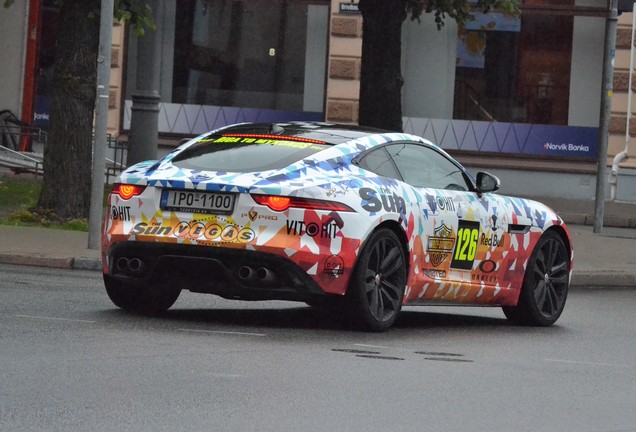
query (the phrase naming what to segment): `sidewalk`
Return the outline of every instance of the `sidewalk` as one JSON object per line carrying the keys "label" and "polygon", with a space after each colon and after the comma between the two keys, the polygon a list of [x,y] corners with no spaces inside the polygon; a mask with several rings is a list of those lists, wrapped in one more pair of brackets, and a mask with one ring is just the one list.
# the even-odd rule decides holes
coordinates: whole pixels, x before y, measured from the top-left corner
{"label": "sidewalk", "polygon": [[[591,226],[569,225],[574,245],[574,269],[572,281],[572,288],[593,287],[627,287],[636,288],[636,229],[615,228],[605,227],[602,234],[593,234]],[[89,233],[44,228],[26,227],[16,227],[0,225],[0,263],[101,271],[100,251],[87,249]]]}

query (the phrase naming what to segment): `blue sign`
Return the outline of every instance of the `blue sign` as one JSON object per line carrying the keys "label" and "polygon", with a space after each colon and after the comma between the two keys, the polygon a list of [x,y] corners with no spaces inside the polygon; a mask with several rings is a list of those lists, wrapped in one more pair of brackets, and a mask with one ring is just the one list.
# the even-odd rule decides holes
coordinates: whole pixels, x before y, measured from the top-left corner
{"label": "blue sign", "polygon": [[598,152],[598,144],[599,132],[598,128],[535,124],[510,123],[477,121],[412,118],[404,118],[404,131],[410,133],[421,136],[435,143],[446,150],[457,150],[490,153],[571,158],[596,159]]}
{"label": "blue sign", "polygon": [[49,97],[41,96],[36,96],[35,101],[35,107],[33,115],[33,126],[44,127],[48,127],[49,123],[50,101]]}

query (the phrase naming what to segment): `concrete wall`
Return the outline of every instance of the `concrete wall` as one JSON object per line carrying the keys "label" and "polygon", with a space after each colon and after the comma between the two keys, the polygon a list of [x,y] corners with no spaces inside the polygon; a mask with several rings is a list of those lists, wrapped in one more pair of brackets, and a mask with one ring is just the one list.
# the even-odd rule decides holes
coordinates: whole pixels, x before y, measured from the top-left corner
{"label": "concrete wall", "polygon": [[28,7],[28,1],[17,2],[9,8],[5,8],[0,5],[0,27],[1,31],[0,44],[0,110],[8,109],[21,118],[24,69],[24,64],[26,52],[26,42]]}
{"label": "concrete wall", "polygon": [[326,66],[325,61],[328,49],[327,42],[327,36],[329,25],[329,7],[325,5],[308,5],[307,28],[307,35],[305,59],[305,77],[303,103],[303,111],[324,112]]}
{"label": "concrete wall", "polygon": [[403,25],[402,36],[402,72],[405,82],[402,91],[402,111],[404,116],[411,117],[436,118],[452,118],[456,66],[457,26],[455,22],[449,19],[442,29],[438,30],[434,20],[434,14],[422,14],[421,23],[407,19]]}
{"label": "concrete wall", "polygon": [[[605,19],[598,17],[574,17],[572,58],[571,63],[570,93],[568,126],[598,127],[600,118],[604,47]],[[575,71],[585,71],[579,74]]]}
{"label": "concrete wall", "polygon": [[[596,174],[573,174],[558,172],[547,172],[527,171],[510,168],[490,168],[470,167],[469,171],[473,173],[480,171],[486,171],[498,176],[501,181],[501,188],[499,193],[508,195],[537,196],[544,196],[556,198],[563,197],[570,199],[581,199],[590,200],[595,198]],[[609,198],[609,184],[605,195]]]}
{"label": "concrete wall", "polygon": [[[486,168],[474,166],[469,168],[469,172],[487,171],[499,177],[502,184],[499,193],[508,195],[537,196],[544,196],[554,198],[566,197],[572,199],[594,200],[596,195],[596,174],[526,171],[508,168]],[[636,202],[636,169],[622,168],[617,184],[615,201]],[[609,173],[605,183],[605,199],[610,201],[610,194]]]}

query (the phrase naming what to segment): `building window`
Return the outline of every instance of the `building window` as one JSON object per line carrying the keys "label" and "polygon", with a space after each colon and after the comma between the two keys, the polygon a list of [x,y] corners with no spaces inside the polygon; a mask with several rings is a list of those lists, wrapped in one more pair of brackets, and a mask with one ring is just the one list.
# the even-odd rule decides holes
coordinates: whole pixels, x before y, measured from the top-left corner
{"label": "building window", "polygon": [[[174,39],[174,68],[173,72],[171,102],[186,104],[228,106],[295,111],[322,111],[322,99],[319,106],[307,107],[305,95],[306,87],[305,76],[312,76],[312,68],[324,66],[326,56],[308,58],[308,48],[316,47],[308,37],[315,11],[311,4],[323,5],[319,12],[327,15],[328,1],[299,1],[277,0],[256,1],[240,0],[191,0],[177,2]],[[326,25],[322,47],[326,50]],[[324,95],[324,81],[321,89]]]}
{"label": "building window", "polygon": [[[456,72],[454,110],[453,116],[457,119],[540,124],[568,125],[568,117],[574,16],[570,15],[554,15],[524,14],[516,19],[499,14],[478,15],[477,21],[468,23],[464,29],[460,29],[457,52],[458,56]],[[554,4],[550,1],[528,0],[523,4],[541,5]],[[558,1],[561,7],[568,6],[571,1]]]}

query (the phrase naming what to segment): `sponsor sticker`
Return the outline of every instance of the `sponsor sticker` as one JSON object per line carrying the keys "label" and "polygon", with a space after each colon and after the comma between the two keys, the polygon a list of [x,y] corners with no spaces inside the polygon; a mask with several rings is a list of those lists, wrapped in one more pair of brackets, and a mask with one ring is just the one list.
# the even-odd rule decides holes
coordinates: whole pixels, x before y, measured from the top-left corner
{"label": "sponsor sticker", "polygon": [[389,190],[376,191],[375,189],[369,188],[361,188],[359,192],[360,197],[362,200],[361,207],[372,214],[382,210],[389,212],[393,212],[404,213],[406,208],[404,198]]}
{"label": "sponsor sticker", "polygon": [[323,150],[324,147],[313,143],[280,139],[276,139],[252,137],[224,136],[216,138],[205,138],[198,141],[200,143],[226,143],[249,144],[261,144],[291,147],[301,149],[306,149]]}
{"label": "sponsor sticker", "polygon": [[451,268],[466,270],[472,269],[473,263],[476,255],[479,237],[480,226],[479,222],[460,220],[458,225],[457,238],[451,264]]}
{"label": "sponsor sticker", "polygon": [[445,279],[447,275],[446,271],[445,270],[433,269],[424,269],[424,274],[428,277],[434,279]]}
{"label": "sponsor sticker", "polygon": [[340,275],[344,273],[344,260],[338,255],[330,255],[325,261],[324,268],[324,272],[333,275]]}
{"label": "sponsor sticker", "polygon": [[112,219],[114,220],[129,221],[131,220],[130,211],[130,206],[113,206],[111,207],[111,211]]}
{"label": "sponsor sticker", "polygon": [[428,238],[427,244],[427,248],[432,266],[437,267],[443,263],[452,252],[455,244],[455,239],[451,228],[448,227],[443,223],[434,229],[434,234]]}
{"label": "sponsor sticker", "polygon": [[251,228],[228,224],[209,223],[205,224],[199,221],[191,221],[189,222],[181,221],[174,227],[168,225],[152,224],[141,222],[134,225],[130,233],[132,235],[149,235],[180,238],[195,240],[219,240],[223,242],[231,242],[248,243],[252,241],[256,238],[256,234]]}
{"label": "sponsor sticker", "polygon": [[305,221],[295,220],[287,220],[287,235],[301,236],[305,234],[311,237],[330,238],[335,238],[340,229],[337,223],[332,218],[329,222],[321,224],[314,222],[305,223]]}

